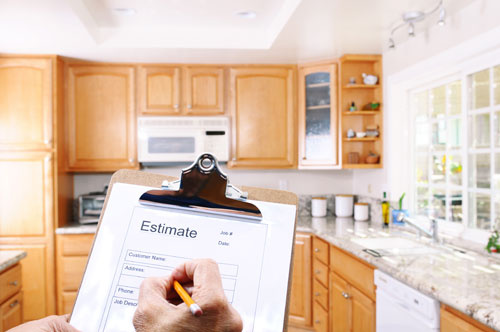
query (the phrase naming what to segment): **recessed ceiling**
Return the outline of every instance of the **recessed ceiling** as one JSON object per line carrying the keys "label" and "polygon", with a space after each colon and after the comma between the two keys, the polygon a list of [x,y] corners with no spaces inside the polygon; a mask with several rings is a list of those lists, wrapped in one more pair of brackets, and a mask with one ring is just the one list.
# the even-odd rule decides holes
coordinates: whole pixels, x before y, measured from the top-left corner
{"label": "recessed ceiling", "polygon": [[[0,0],[0,53],[47,53],[97,61],[137,62],[234,63],[293,63],[333,58],[345,53],[381,53],[386,50],[390,31],[400,19],[403,12],[413,10],[427,10],[436,5],[436,0],[102,0]],[[449,15],[478,0],[443,0]],[[435,21],[417,23],[416,30],[417,35]],[[244,11],[252,11],[256,14],[255,18],[243,18],[234,14]],[[397,37],[397,44],[408,38],[404,30]],[[133,14],[116,13],[117,8],[134,10]]]}

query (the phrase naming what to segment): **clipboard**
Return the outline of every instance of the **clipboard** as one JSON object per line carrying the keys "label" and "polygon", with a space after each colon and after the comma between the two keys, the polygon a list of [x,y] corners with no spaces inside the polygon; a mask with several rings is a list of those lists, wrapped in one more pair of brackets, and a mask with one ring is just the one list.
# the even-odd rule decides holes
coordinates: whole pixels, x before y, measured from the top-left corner
{"label": "clipboard", "polygon": [[[97,231],[81,285],[79,290],[70,322],[77,316],[85,316],[89,313],[81,312],[89,309],[78,301],[80,297],[85,298],[90,295],[85,293],[85,280],[96,244],[114,187],[123,184],[134,185],[155,188],[145,191],[140,197],[140,205],[160,209],[164,208],[193,211],[197,214],[204,214],[218,216],[234,217],[239,220],[244,219],[257,223],[261,221],[262,215],[258,208],[247,200],[290,205],[295,207],[290,259],[288,263],[288,280],[286,292],[286,302],[282,326],[285,332],[288,328],[289,303],[292,279],[295,232],[297,216],[297,196],[291,192],[243,186],[238,188],[229,184],[227,177],[219,168],[216,158],[210,154],[201,154],[190,167],[183,170],[180,181],[174,177],[129,170],[119,170],[112,176],[101,216],[97,227]],[[143,222],[143,226],[147,229]]]}

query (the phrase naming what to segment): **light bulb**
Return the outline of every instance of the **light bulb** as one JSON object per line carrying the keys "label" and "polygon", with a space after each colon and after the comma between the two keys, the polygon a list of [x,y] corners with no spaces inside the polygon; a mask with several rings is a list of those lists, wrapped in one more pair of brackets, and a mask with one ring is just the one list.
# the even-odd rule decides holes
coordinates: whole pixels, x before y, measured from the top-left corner
{"label": "light bulb", "polygon": [[444,7],[441,7],[439,15],[438,25],[440,26],[444,26],[446,24],[445,19],[446,15],[446,11],[445,11]]}
{"label": "light bulb", "polygon": [[409,24],[409,26],[408,33],[410,37],[414,37],[415,36],[415,32],[414,25],[411,21]]}
{"label": "light bulb", "polygon": [[395,44],[393,38],[390,38],[389,41],[389,49],[393,49],[395,48]]}

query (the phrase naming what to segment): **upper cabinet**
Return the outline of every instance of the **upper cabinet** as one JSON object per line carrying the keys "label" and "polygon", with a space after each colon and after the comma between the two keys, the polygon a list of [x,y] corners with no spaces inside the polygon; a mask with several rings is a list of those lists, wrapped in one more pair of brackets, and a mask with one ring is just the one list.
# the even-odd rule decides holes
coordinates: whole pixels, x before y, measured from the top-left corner
{"label": "upper cabinet", "polygon": [[134,68],[130,66],[92,65],[70,64],[67,69],[67,86],[68,146],[69,161],[68,168],[72,171],[92,171],[99,172],[114,171],[121,168],[134,168],[138,167],[136,155],[136,142],[134,92]]}
{"label": "upper cabinet", "polygon": [[230,107],[233,124],[231,160],[228,162],[228,166],[234,168],[293,168],[296,164],[296,141],[295,70],[293,66],[281,66],[279,67],[233,67],[230,71]]}
{"label": "upper cabinet", "polygon": [[299,86],[298,90],[299,102],[299,157],[298,164],[300,169],[323,169],[332,168],[338,165],[338,124],[337,91],[337,64],[332,63],[315,66],[305,66],[299,68]]}
{"label": "upper cabinet", "polygon": [[142,115],[213,115],[224,114],[224,71],[223,67],[204,66],[184,66],[143,65],[138,67],[138,97],[139,113]]}
{"label": "upper cabinet", "polygon": [[224,71],[223,67],[206,67],[190,66],[184,68],[184,97],[183,109],[186,114],[193,115],[211,115],[224,114]]}
{"label": "upper cabinet", "polygon": [[143,115],[180,115],[181,110],[180,105],[180,93],[181,71],[181,67],[155,65],[149,66],[144,65],[138,67],[138,103],[139,113]]}
{"label": "upper cabinet", "polygon": [[382,71],[382,57],[378,55],[345,55],[340,60],[340,111],[341,115],[342,168],[354,169],[359,168],[383,168],[383,112]]}
{"label": "upper cabinet", "polygon": [[52,95],[52,71],[50,59],[25,58],[0,58],[0,150],[27,150],[48,149],[52,147],[53,140]]}

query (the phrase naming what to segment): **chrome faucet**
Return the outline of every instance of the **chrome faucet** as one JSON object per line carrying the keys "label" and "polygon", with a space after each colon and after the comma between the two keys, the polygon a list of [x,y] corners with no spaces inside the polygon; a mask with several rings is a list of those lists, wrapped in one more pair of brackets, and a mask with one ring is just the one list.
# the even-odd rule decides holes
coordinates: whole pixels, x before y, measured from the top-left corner
{"label": "chrome faucet", "polygon": [[403,213],[399,213],[397,216],[397,220],[400,222],[404,222],[409,225],[415,228],[419,231],[419,234],[423,234],[422,233],[430,238],[432,238],[434,243],[439,243],[438,230],[438,224],[436,219],[432,217],[428,217],[431,223],[431,229],[429,230],[426,229],[421,226],[413,219],[408,217]]}

